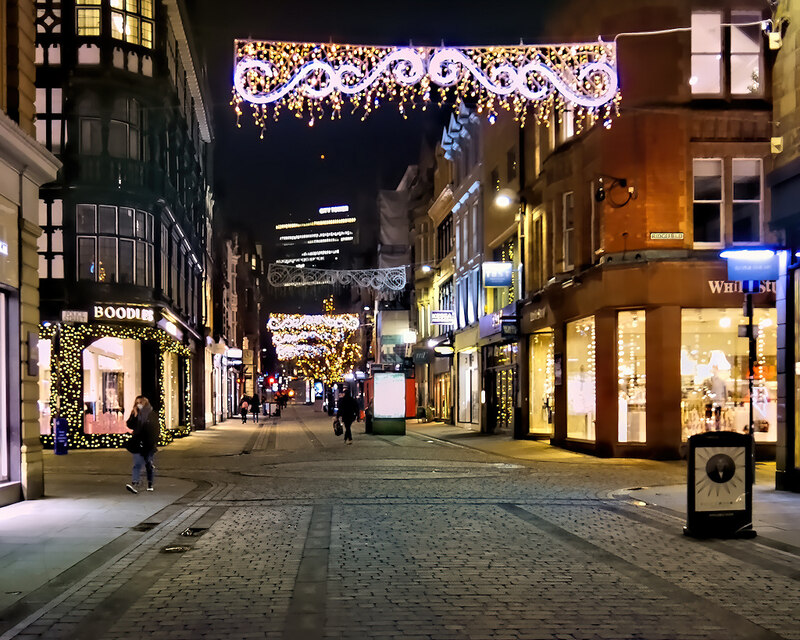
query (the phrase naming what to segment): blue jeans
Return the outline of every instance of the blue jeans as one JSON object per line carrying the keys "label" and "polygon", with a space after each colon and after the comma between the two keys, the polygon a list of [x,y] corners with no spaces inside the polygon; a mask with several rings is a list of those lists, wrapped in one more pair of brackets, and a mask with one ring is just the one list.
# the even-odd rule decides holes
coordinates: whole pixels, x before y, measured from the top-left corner
{"label": "blue jeans", "polygon": [[153,464],[154,452],[145,455],[141,454],[133,454],[133,459],[132,480],[133,484],[138,484],[142,465],[146,466],[145,467],[148,486],[152,486],[154,473]]}

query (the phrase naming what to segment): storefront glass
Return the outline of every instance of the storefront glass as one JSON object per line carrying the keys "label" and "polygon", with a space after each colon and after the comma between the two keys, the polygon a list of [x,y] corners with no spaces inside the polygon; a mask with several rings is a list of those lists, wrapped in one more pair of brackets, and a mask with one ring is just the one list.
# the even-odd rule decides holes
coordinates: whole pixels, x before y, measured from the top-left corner
{"label": "storefront glass", "polygon": [[137,340],[104,337],[95,341],[83,351],[83,365],[84,433],[89,434],[128,433],[125,422],[132,409],[135,398],[140,394],[141,382],[141,355],[140,344]]}
{"label": "storefront glass", "polygon": [[40,434],[49,436],[52,432],[51,409],[50,404],[51,382],[51,371],[50,367],[51,351],[51,340],[40,339],[38,344],[39,358],[38,368],[39,370],[39,397],[38,404],[39,414]]}
{"label": "storefront glass", "polygon": [[9,336],[7,312],[7,299],[5,294],[0,291],[0,482],[6,482],[10,480],[10,440],[9,425],[8,376],[11,369],[8,354],[8,344]]}
{"label": "storefront glass", "polygon": [[596,407],[595,362],[595,323],[593,315],[580,320],[567,323],[566,336],[566,345],[567,359],[566,366],[567,388],[567,438],[595,440]]}
{"label": "storefront glass", "polygon": [[519,350],[518,343],[492,345],[484,349],[484,354],[486,365],[486,388],[487,422],[486,429],[488,433],[513,429],[517,394],[517,366]]}
{"label": "storefront glass", "polygon": [[618,442],[646,442],[646,363],[645,340],[646,316],[644,310],[618,312],[618,319]]}
{"label": "storefront glass", "polygon": [[529,430],[531,434],[553,435],[554,413],[554,334],[551,330],[534,334],[529,338],[530,364],[530,411]]}
{"label": "storefront glass", "polygon": [[163,352],[163,381],[165,393],[165,424],[167,429],[175,429],[179,426],[180,420],[180,394],[179,390],[181,386],[179,382],[180,371],[178,355],[171,352]]}
{"label": "storefront glass", "polygon": [[465,352],[458,352],[458,421],[462,423],[480,423],[480,386],[477,351],[473,349]]}
{"label": "storefront glass", "polygon": [[444,373],[435,376],[434,396],[436,416],[439,421],[450,421],[451,393],[450,373]]}
{"label": "storefront glass", "polygon": [[[682,385],[682,437],[685,441],[690,436],[701,432],[726,430],[747,433],[749,420],[748,338],[738,338],[738,325],[746,323],[740,308],[726,309],[682,309],[681,377]],[[777,434],[777,311],[773,309],[754,309],[754,322],[758,327],[753,401],[754,433],[757,442],[775,442]]]}

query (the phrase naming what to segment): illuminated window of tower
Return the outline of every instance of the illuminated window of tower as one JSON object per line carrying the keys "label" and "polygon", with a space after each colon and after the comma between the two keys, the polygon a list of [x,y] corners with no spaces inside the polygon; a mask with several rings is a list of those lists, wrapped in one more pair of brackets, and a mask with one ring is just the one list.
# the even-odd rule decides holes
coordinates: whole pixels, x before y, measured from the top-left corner
{"label": "illuminated window of tower", "polygon": [[101,10],[99,7],[101,0],[77,0],[76,17],[76,27],[78,36],[99,36],[101,27]]}
{"label": "illuminated window of tower", "polygon": [[112,13],[111,17],[112,37],[119,40],[149,48],[153,48],[154,27],[153,23],[154,11],[153,0],[111,0]]}

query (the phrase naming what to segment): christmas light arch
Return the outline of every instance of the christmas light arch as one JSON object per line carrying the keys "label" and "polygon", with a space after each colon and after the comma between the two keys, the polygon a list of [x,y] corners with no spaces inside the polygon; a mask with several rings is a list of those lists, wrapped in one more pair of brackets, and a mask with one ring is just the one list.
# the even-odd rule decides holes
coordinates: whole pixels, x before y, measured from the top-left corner
{"label": "christmas light arch", "polygon": [[242,112],[242,102],[250,103],[256,124],[263,129],[270,115],[276,119],[284,109],[309,120],[309,125],[326,116],[339,117],[349,101],[353,112],[360,111],[363,119],[385,101],[394,101],[405,118],[407,110],[420,106],[423,110],[432,102],[444,103],[452,94],[455,109],[464,101],[476,104],[477,111],[490,117],[505,109],[524,123],[531,106],[537,121],[547,123],[552,112],[573,111],[578,129],[586,116],[602,117],[607,127],[620,99],[615,45],[603,42],[530,46],[430,47],[384,47],[360,45],[237,40],[235,46],[233,105],[238,117]]}
{"label": "christmas light arch", "polygon": [[[160,430],[159,445],[169,444],[174,438],[188,435],[191,427],[187,424],[177,429],[167,429],[166,424],[166,389],[163,383],[164,367],[164,353],[171,352],[186,358],[183,402],[186,406],[187,415],[191,415],[191,366],[189,349],[162,330],[151,326],[121,326],[106,324],[53,324],[46,326],[40,324],[39,339],[53,340],[58,332],[59,350],[57,357],[53,349],[51,359],[51,374],[61,378],[66,384],[51,384],[50,401],[53,417],[66,417],[68,428],[68,448],[119,448],[130,438],[130,434],[85,434],[82,429],[83,413],[83,391],[81,382],[83,378],[82,351],[94,339],[109,337],[157,342],[159,346],[158,369],[158,378],[160,382],[160,399],[159,416]],[[43,446],[52,448],[54,443],[53,433],[40,435]],[[61,407],[57,416],[55,410]],[[62,389],[59,397],[59,385]]]}

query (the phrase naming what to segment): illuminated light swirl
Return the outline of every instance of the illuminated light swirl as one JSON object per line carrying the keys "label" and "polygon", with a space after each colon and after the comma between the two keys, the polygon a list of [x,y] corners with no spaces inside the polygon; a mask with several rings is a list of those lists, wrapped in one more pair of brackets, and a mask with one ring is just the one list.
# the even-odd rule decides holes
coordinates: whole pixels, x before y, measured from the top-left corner
{"label": "illuminated light swirl", "polygon": [[291,287],[327,285],[354,286],[379,290],[401,290],[405,288],[407,281],[407,267],[397,267],[361,270],[332,270],[294,267],[294,266],[273,263],[268,266],[267,278],[271,286],[278,287]]}

